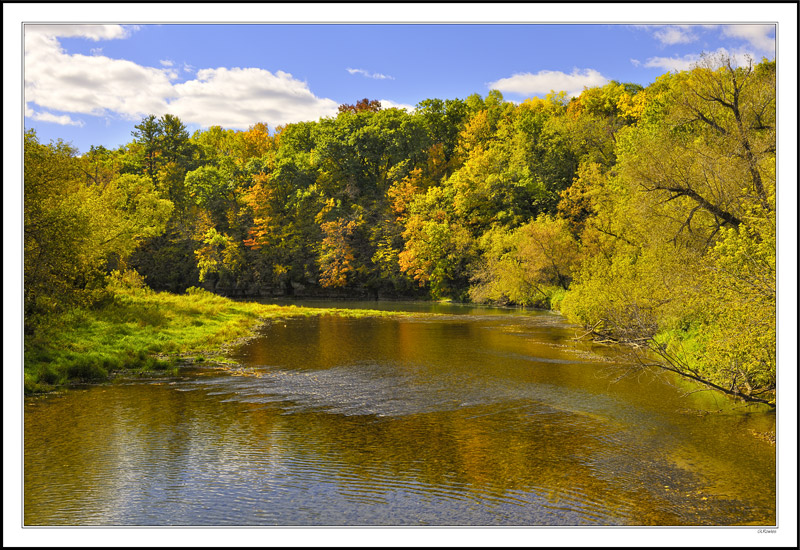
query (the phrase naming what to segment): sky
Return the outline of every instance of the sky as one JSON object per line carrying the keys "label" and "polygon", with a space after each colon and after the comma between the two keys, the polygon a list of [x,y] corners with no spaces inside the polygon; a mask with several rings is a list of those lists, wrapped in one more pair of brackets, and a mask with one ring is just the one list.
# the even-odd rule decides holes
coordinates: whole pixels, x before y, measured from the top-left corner
{"label": "sky", "polygon": [[385,24],[114,24],[25,24],[24,29],[24,127],[35,129],[42,142],[61,138],[85,153],[92,144],[115,148],[131,141],[133,128],[147,115],[175,114],[193,131],[214,125],[244,130],[258,122],[276,125],[335,116],[338,105],[366,98],[380,100],[383,106],[411,109],[425,98],[464,98],[475,93],[485,96],[492,89],[500,90],[507,100],[517,101],[559,90],[576,97],[585,87],[601,86],[612,80],[648,85],[664,72],[688,69],[705,53],[726,53],[741,61],[746,57],[775,59],[775,24]]}
{"label": "sky", "polygon": [[[392,543],[422,546],[457,545],[646,546],[655,541],[672,546],[796,546],[796,517],[797,211],[797,3],[675,3],[311,4],[238,3],[76,4],[66,2],[57,4],[3,3],[4,141],[3,192],[4,406],[4,542],[26,546],[132,544],[157,546],[195,544],[231,545],[296,544],[352,546]],[[424,98],[462,98],[499,88],[507,100],[518,101],[559,88],[571,93],[612,80],[647,85],[664,72],[688,68],[702,53],[722,50],[736,56],[778,57],[779,327],[779,353],[781,396],[779,403],[779,527],[773,535],[752,529],[604,529],[574,530],[420,529],[402,530],[340,529],[247,531],[213,530],[21,529],[17,510],[21,502],[20,412],[22,408],[19,373],[22,337],[22,135],[25,127],[34,128],[42,143],[63,138],[84,153],[92,144],[113,148],[131,141],[135,124],[148,114],[176,114],[192,131],[215,124],[242,130],[259,121],[270,125],[333,115],[339,105],[365,98],[382,100],[383,105],[411,108]]]}

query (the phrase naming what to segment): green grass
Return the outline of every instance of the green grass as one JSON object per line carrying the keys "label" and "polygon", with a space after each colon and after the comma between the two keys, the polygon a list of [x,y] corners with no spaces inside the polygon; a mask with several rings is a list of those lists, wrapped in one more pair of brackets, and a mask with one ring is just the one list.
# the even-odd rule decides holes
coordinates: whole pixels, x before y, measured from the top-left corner
{"label": "green grass", "polygon": [[76,309],[48,318],[25,342],[24,367],[25,393],[49,391],[66,384],[105,381],[115,372],[124,371],[134,373],[172,372],[180,362],[225,361],[224,346],[253,334],[254,329],[268,319],[302,316],[334,315],[351,317],[404,316],[398,312],[281,306],[235,301],[197,289],[190,289],[182,295],[119,286],[114,288],[114,298],[98,308]]}

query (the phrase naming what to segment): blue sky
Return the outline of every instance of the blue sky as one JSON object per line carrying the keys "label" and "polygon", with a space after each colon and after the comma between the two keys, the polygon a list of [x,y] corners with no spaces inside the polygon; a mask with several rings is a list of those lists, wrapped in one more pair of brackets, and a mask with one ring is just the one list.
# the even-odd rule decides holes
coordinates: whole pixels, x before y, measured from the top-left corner
{"label": "blue sky", "polygon": [[775,58],[775,26],[770,24],[454,24],[109,24],[101,25],[71,24],[29,24],[24,26],[24,110],[26,128],[34,128],[42,141],[63,138],[84,153],[92,144],[113,147],[129,142],[134,125],[148,114],[174,113],[192,130],[218,125],[242,130],[259,121],[275,125],[335,115],[337,106],[366,98],[381,100],[384,106],[412,107],[425,98],[464,98],[473,93],[484,95],[498,88],[508,100],[519,101],[554,90],[576,95],[586,86],[602,85],[611,80],[647,85],[663,72],[688,68],[704,52],[725,52],[738,57]]}

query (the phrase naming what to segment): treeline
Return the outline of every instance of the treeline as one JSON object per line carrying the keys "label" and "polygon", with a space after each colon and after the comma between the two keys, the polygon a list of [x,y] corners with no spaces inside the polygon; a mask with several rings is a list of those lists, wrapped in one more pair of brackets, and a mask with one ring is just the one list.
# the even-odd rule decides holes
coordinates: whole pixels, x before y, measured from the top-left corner
{"label": "treeline", "polygon": [[38,320],[65,306],[100,304],[109,297],[104,284],[112,271],[136,270],[152,289],[180,292],[197,285],[228,295],[361,292],[374,296],[419,296],[556,308],[600,338],[646,346],[662,355],[661,365],[748,399],[772,401],[775,387],[775,63],[769,61],[738,67],[725,58],[708,58],[694,70],[663,75],[648,87],[612,82],[568,100],[564,93],[513,104],[496,91],[463,99],[426,99],[411,113],[368,100],[340,106],[338,116],[279,127],[272,132],[261,122],[242,132],[215,127],[190,134],[178,118],[148,116],[134,128],[131,142],[115,151],[96,146],[80,157],[65,143],[40,144],[33,131],[25,136],[25,331],[35,331]]}

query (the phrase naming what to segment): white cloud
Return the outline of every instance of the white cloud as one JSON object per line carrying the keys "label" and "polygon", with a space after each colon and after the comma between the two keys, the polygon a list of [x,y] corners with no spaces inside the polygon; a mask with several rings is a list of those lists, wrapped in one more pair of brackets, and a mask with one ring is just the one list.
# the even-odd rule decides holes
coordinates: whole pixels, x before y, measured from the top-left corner
{"label": "white cloud", "polygon": [[338,103],[330,99],[317,98],[308,88],[306,83],[293,78],[291,74],[280,71],[274,74],[260,68],[218,68],[198,70],[196,79],[174,85],[175,97],[169,102],[168,111],[187,123],[196,123],[203,126],[216,125],[231,128],[246,128],[261,120],[275,125],[336,115]]}
{"label": "white cloud", "polygon": [[174,66],[174,62],[170,60],[159,60],[159,62],[162,66],[167,67],[172,67]]}
{"label": "white cloud", "polygon": [[[644,66],[648,68],[659,68],[675,72],[693,69],[696,64],[702,60],[702,54],[688,54],[682,57],[653,57],[648,59]],[[757,59],[752,52],[744,50],[728,50],[725,48],[720,48],[709,55],[713,56],[725,56],[730,58],[733,65],[738,66],[746,64],[748,58]]]}
{"label": "white cloud", "polygon": [[641,61],[637,59],[631,58],[630,60],[631,64],[637,67],[641,65]]}
{"label": "white cloud", "polygon": [[54,38],[59,37],[80,37],[90,39],[95,41],[127,38],[129,35],[129,29],[121,25],[83,25],[55,24],[53,25],[25,25],[24,29],[26,37],[30,33]]}
{"label": "white cloud", "polygon": [[25,117],[40,121],[64,125],[84,126],[84,122],[79,120],[74,120],[67,115],[56,115],[46,112],[36,112],[26,104],[25,109]]}
{"label": "white cloud", "polygon": [[400,109],[404,109],[410,113],[414,112],[416,108],[412,105],[394,102],[390,100],[384,99],[379,99],[382,109],[396,108]]}
{"label": "white cloud", "polygon": [[502,92],[508,92],[526,95],[546,94],[552,91],[564,91],[571,96],[579,96],[585,87],[603,86],[610,80],[594,69],[586,69],[580,70],[576,68],[569,74],[559,71],[542,70],[535,74],[529,73],[521,73],[486,84],[491,89],[496,89]]}
{"label": "white cloud", "polygon": [[379,73],[371,73],[368,71],[363,69],[359,69],[347,68],[346,70],[351,74],[360,74],[368,78],[377,79],[385,79],[394,80],[394,77],[386,75]]}
{"label": "white cloud", "polygon": [[774,55],[775,49],[775,25],[727,25],[722,28],[722,36],[744,39],[753,47],[760,51]]}
{"label": "white cloud", "polygon": [[649,68],[658,68],[670,71],[677,72],[685,70],[690,70],[699,61],[700,56],[696,54],[689,54],[682,57],[654,57],[650,58],[645,62],[644,67]]}
{"label": "white cloud", "polygon": [[25,101],[35,103],[44,108],[75,113],[100,115],[111,111],[130,118],[134,118],[144,113],[162,113],[166,105],[165,99],[171,95],[173,71],[146,67],[126,60],[113,59],[100,55],[89,56],[78,54],[70,55],[63,51],[52,32],[38,32],[26,28],[25,43]]}
{"label": "white cloud", "polygon": [[[186,123],[204,126],[217,125],[232,128],[247,128],[256,122],[263,121],[275,125],[335,115],[339,103],[330,99],[318,98],[309,89],[306,83],[293,78],[291,74],[279,71],[275,74],[259,68],[219,68],[198,70],[195,79],[177,84],[178,71],[163,60],[164,68],[146,67],[130,61],[98,55],[67,54],[58,42],[58,36],[80,36],[92,39],[122,38],[127,30],[118,26],[27,26],[25,36],[25,101],[44,109],[101,116],[119,116],[133,120],[148,114],[162,115],[170,112]],[[68,115],[49,115],[49,121],[70,124]],[[194,71],[194,67],[184,63],[183,71]],[[39,117],[48,116],[40,112]]]}
{"label": "white cloud", "polygon": [[654,35],[662,44],[667,45],[690,43],[695,41],[699,38],[691,31],[691,26],[685,25],[681,26],[671,26],[661,27],[654,31]]}

